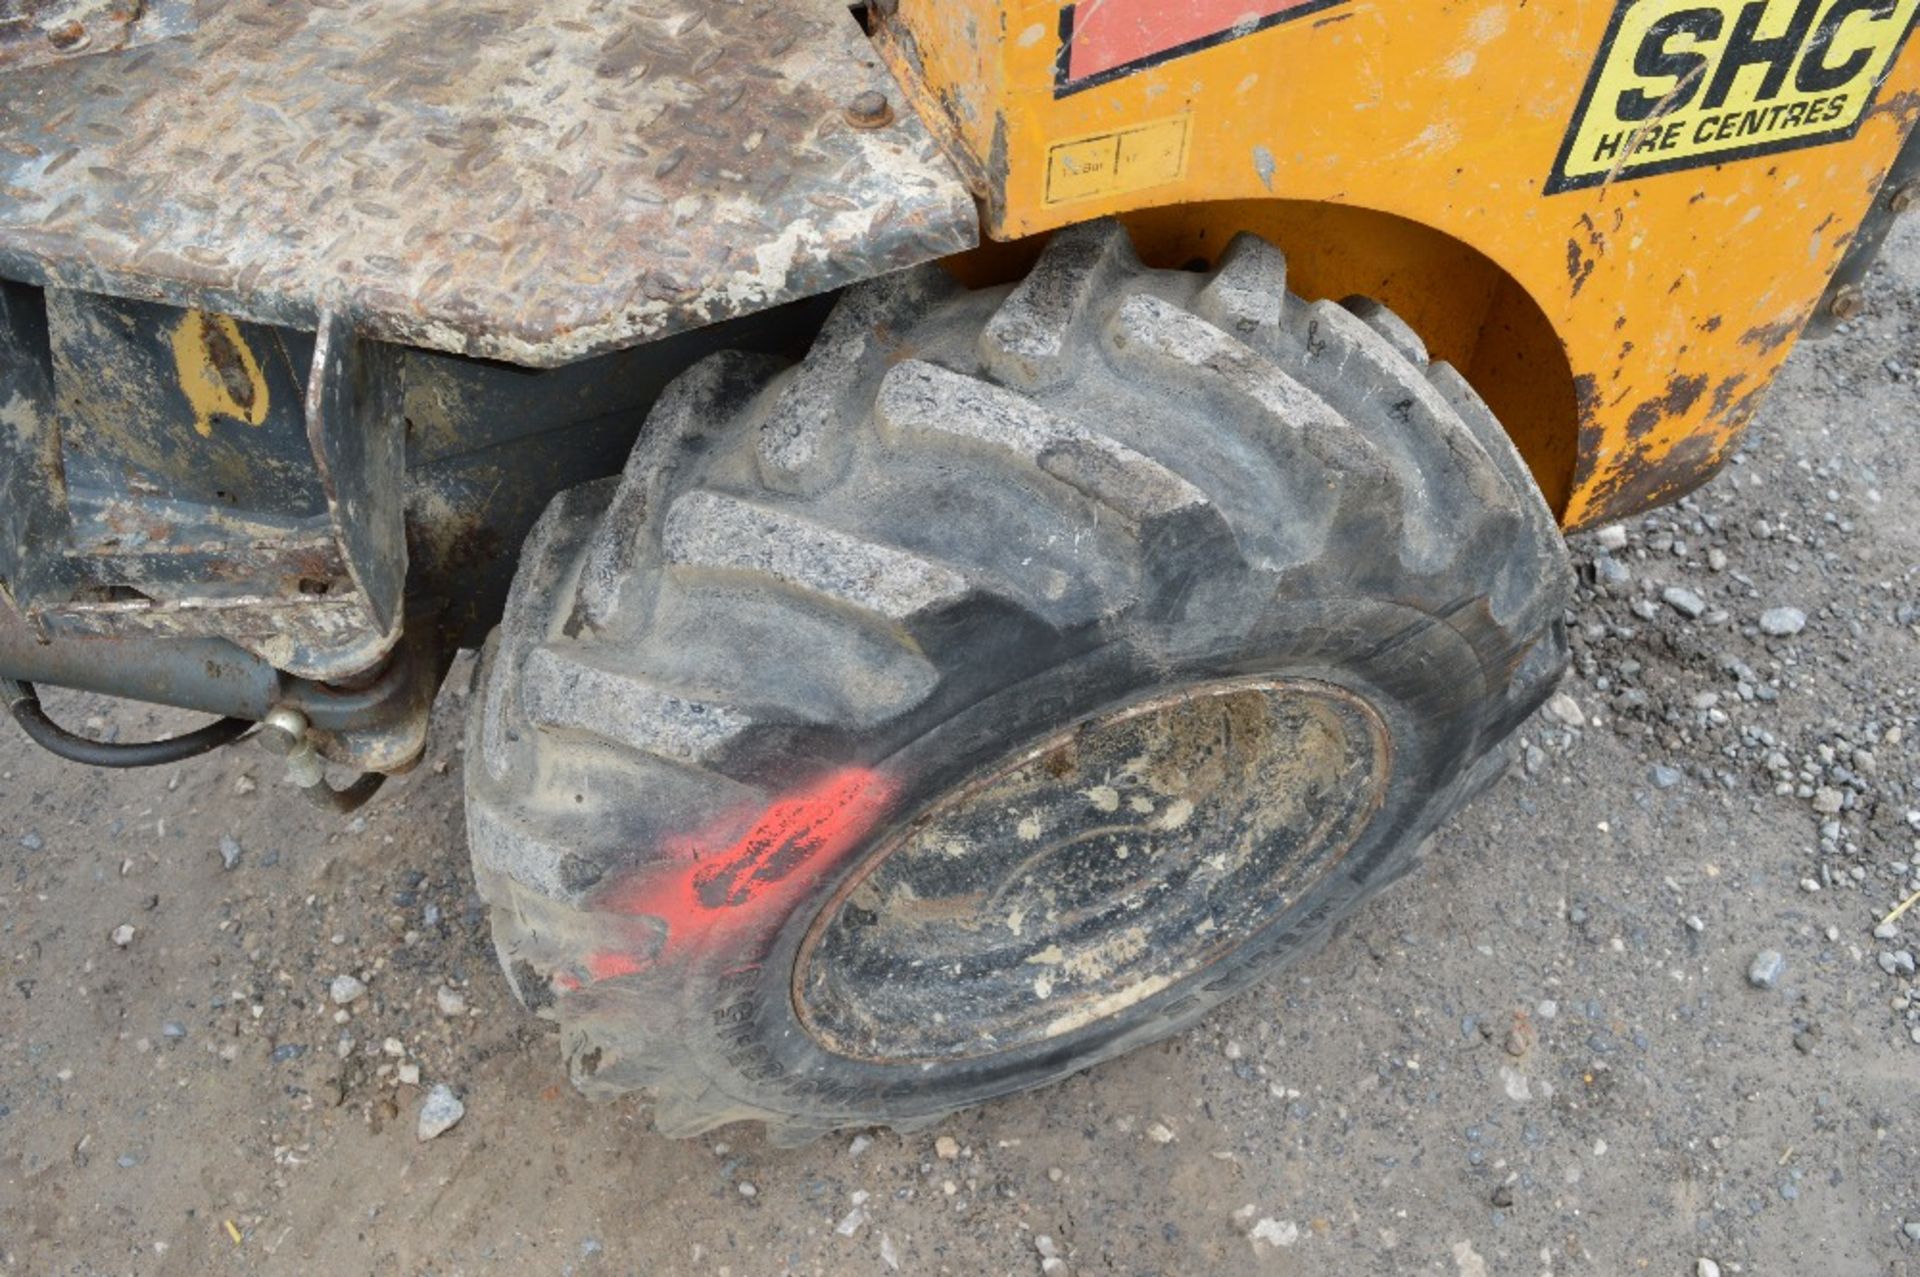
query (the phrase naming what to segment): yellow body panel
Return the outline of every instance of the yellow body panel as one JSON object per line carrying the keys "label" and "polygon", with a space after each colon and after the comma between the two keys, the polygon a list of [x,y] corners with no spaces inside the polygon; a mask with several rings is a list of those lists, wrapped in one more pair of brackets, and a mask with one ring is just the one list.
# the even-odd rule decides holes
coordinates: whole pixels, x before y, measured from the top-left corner
{"label": "yellow body panel", "polygon": [[1634,0],[1616,5],[1484,0],[1418,5],[1385,0],[1313,0],[1263,26],[1254,19],[1283,5],[1241,4],[1249,17],[1227,30],[1150,55],[1076,79],[1073,24],[1123,50],[1146,26],[1190,24],[1205,0],[899,0],[876,33],[896,73],[969,170],[996,239],[1014,240],[1103,215],[1125,214],[1150,261],[1207,258],[1237,229],[1257,229],[1288,249],[1296,288],[1325,296],[1367,291],[1403,311],[1438,354],[1457,363],[1503,416],[1569,528],[1630,513],[1678,495],[1711,474],[1791,348],[1920,110],[1920,43],[1907,40],[1920,0]]}

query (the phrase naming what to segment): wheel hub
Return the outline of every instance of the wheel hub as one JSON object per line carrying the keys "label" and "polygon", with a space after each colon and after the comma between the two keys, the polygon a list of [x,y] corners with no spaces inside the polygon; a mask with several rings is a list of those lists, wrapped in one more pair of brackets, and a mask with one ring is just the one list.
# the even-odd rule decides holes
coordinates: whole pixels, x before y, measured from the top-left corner
{"label": "wheel hub", "polygon": [[1382,802],[1389,773],[1389,739],[1379,715],[1356,695],[1326,682],[1255,678],[1206,684],[1115,711],[1044,741],[944,799],[870,858],[815,919],[798,952],[793,983],[796,1010],[816,1040],[836,1054],[883,1063],[923,1063],[989,1056],[1065,1035],[1121,1012],[1214,965],[1280,918],[1343,859]]}

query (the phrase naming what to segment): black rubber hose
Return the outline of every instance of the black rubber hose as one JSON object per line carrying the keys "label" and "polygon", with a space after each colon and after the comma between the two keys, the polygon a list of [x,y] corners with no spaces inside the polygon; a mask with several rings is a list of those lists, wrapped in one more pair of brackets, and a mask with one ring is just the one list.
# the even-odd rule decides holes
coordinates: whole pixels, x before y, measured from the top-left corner
{"label": "black rubber hose", "polygon": [[0,689],[16,721],[33,741],[64,760],[105,768],[133,768],[169,764],[210,752],[236,740],[256,725],[252,721],[238,718],[224,718],[183,735],[155,741],[132,743],[99,742],[73,733],[52,722],[43,709],[32,684],[0,677]]}

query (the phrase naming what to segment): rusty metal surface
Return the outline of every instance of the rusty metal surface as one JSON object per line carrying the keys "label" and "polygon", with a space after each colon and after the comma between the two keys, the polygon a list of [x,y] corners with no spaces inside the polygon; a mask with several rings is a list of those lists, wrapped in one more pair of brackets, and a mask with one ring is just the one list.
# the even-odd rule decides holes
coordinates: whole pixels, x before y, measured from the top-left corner
{"label": "rusty metal surface", "polygon": [[0,495],[8,498],[0,528],[13,534],[0,552],[0,579],[43,635],[71,637],[225,638],[298,676],[337,681],[373,666],[399,640],[406,561],[400,352],[324,321],[319,340],[309,335],[90,293],[14,285],[0,294]]}
{"label": "rusty metal surface", "polygon": [[96,661],[115,638],[169,646],[218,637],[292,674],[337,682],[378,663],[402,628],[425,625],[444,647],[479,645],[498,618],[523,536],[557,491],[619,472],[651,404],[680,371],[719,348],[793,356],[805,350],[829,310],[829,298],[804,300],[556,369],[538,371],[364,340],[327,321],[311,334],[138,301],[0,282],[0,592],[25,608],[37,634]]}
{"label": "rusty metal surface", "polygon": [[843,114],[860,94],[899,92],[840,0],[504,0],[455,7],[424,0],[345,0],[324,4],[235,0],[204,12],[198,30],[179,40],[0,75],[0,275],[216,310],[265,322],[312,329],[323,311],[342,312],[367,336],[546,367],[804,296],[971,246],[977,234],[974,202],[910,110],[880,128],[856,128]]}
{"label": "rusty metal surface", "polygon": [[0,0],[0,68],[43,64],[119,50],[186,33],[194,28],[197,17],[193,0]]}

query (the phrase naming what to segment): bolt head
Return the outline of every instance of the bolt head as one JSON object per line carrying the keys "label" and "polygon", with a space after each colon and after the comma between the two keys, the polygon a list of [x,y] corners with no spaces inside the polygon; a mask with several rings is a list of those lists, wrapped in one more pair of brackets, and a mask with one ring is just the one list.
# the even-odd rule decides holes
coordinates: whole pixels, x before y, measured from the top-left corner
{"label": "bolt head", "polygon": [[305,741],[310,725],[304,714],[296,709],[278,705],[269,711],[257,736],[263,748],[274,755],[288,756]]}
{"label": "bolt head", "polygon": [[1889,209],[1896,214],[1902,214],[1920,205],[1920,181],[1913,181],[1896,188],[1889,196],[1887,201]]}
{"label": "bolt head", "polygon": [[48,41],[56,50],[65,53],[73,53],[84,49],[90,42],[90,35],[82,24],[74,20],[70,20],[44,32]]}
{"label": "bolt head", "polygon": [[1828,303],[1828,313],[1836,319],[1845,320],[1858,315],[1864,309],[1865,299],[1863,291],[1856,285],[1847,285],[1838,290]]}
{"label": "bolt head", "polygon": [[863,129],[877,129],[891,123],[894,117],[892,108],[885,94],[876,90],[869,90],[858,95],[844,108],[844,117],[853,127]]}

